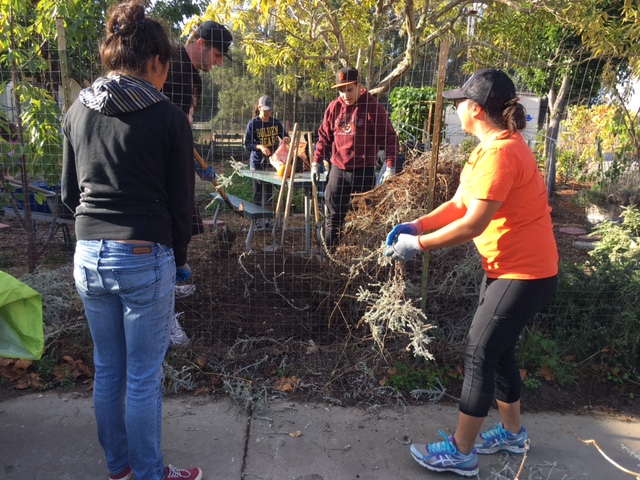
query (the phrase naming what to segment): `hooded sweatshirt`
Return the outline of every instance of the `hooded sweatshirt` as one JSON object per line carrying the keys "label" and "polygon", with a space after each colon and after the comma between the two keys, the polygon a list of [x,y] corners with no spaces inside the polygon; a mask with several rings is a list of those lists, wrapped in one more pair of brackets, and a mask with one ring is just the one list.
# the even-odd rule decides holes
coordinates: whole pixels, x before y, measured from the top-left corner
{"label": "hooded sweatshirt", "polygon": [[173,248],[177,266],[187,262],[187,248],[190,241],[195,179],[193,172],[193,139],[188,120],[182,111],[171,103],[147,81],[131,76],[113,75],[100,78],[89,88],[83,90],[65,116],[62,182],[62,200],[76,215],[75,229],[78,240],[138,240],[158,243]]}
{"label": "hooded sweatshirt", "polygon": [[319,137],[314,155],[314,162],[320,162],[330,157],[331,163],[340,169],[350,171],[361,168],[375,166],[378,151],[382,149],[385,153],[386,162],[389,167],[395,167],[396,163],[398,147],[398,138],[385,109],[370,93],[363,89],[360,96],[354,105],[346,105],[340,96],[330,103],[325,113],[323,121],[318,131]]}
{"label": "hooded sweatshirt", "polygon": [[266,122],[262,120],[258,115],[247,124],[245,136],[245,148],[250,152],[250,163],[251,167],[259,170],[264,169],[268,164],[268,157],[264,156],[261,151],[257,151],[257,145],[261,144],[269,148],[272,154],[277,150],[281,139],[289,136],[280,120],[273,118]]}

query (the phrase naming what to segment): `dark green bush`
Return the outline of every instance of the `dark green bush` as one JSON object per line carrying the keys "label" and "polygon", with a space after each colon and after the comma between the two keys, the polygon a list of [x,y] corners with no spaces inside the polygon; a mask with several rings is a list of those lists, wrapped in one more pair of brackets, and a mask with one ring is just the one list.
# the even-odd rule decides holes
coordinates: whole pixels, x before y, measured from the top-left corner
{"label": "dark green bush", "polygon": [[[590,253],[591,259],[585,264],[562,264],[559,276],[559,293],[548,308],[544,321],[536,323],[530,331],[526,332],[520,351],[520,358],[524,366],[535,370],[541,368],[546,360],[553,359],[554,374],[559,376],[568,364],[581,365],[587,362],[598,363],[607,372],[612,368],[637,376],[637,367],[640,363],[640,313],[638,307],[640,302],[640,215],[636,206],[623,209],[623,223],[604,222],[591,234],[601,238]],[[540,336],[541,330],[546,342],[532,341]],[[532,338],[532,331],[538,337]],[[541,354],[541,344],[545,349]]]}

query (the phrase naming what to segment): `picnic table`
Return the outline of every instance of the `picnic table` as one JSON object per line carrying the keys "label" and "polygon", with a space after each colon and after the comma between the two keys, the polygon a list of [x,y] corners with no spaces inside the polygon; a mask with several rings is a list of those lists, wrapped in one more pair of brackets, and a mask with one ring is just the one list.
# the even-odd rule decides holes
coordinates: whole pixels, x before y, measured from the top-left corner
{"label": "picnic table", "polygon": [[[313,196],[312,181],[310,172],[300,172],[294,174],[292,178],[293,182],[292,184],[293,188],[303,189],[304,195],[305,252],[308,254],[311,250],[311,235],[313,220]],[[274,218],[275,212],[266,208],[261,205],[257,205],[250,201],[231,195],[226,194],[235,209],[251,220],[251,222],[245,243],[247,253],[252,251],[251,243],[256,227],[256,220],[261,219],[269,219]],[[278,175],[277,172],[270,170],[260,170],[242,169],[237,172],[243,177],[268,183],[281,187],[284,179]],[[224,199],[218,193],[211,193],[217,205],[213,220],[213,224],[215,227],[220,212],[220,208],[225,204]],[[322,184],[326,181],[326,176],[323,172],[317,181]]]}

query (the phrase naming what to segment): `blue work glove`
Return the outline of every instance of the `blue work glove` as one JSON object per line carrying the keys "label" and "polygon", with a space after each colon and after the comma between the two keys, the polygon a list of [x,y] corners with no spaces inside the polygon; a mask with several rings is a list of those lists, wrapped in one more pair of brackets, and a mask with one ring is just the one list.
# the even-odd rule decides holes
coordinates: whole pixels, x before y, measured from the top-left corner
{"label": "blue work glove", "polygon": [[403,223],[395,226],[387,236],[386,239],[386,245],[391,247],[399,234],[406,234],[415,236],[420,234],[420,226],[419,222],[415,221],[413,222]]}
{"label": "blue work glove", "polygon": [[201,179],[207,181],[211,181],[216,180],[217,176],[214,170],[213,166],[209,166],[205,169],[202,168],[198,162],[194,162],[194,166],[197,174]]}
{"label": "blue work glove", "polygon": [[396,242],[385,251],[385,256],[390,256],[393,260],[402,261],[407,261],[413,258],[416,254],[424,252],[424,251],[419,242],[419,238],[420,237],[406,234],[400,234],[398,237]]}
{"label": "blue work glove", "polygon": [[382,177],[381,182],[383,182],[393,175],[395,175],[396,171],[395,167],[391,167],[387,166],[387,167],[383,173]]}
{"label": "blue work glove", "polygon": [[188,280],[191,276],[191,270],[190,266],[186,263],[185,264],[177,267],[176,270],[176,282],[182,282]]}

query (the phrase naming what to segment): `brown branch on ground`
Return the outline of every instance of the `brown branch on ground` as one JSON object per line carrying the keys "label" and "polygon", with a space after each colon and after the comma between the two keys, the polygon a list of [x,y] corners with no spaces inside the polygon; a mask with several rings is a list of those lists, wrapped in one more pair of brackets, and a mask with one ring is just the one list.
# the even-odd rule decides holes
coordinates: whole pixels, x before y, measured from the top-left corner
{"label": "brown branch on ground", "polygon": [[521,474],[525,464],[527,457],[528,452],[530,448],[530,439],[526,439],[524,449],[525,447],[524,453],[519,469],[514,478],[514,480],[519,480]]}
{"label": "brown branch on ground", "polygon": [[636,477],[640,477],[640,472],[634,472],[623,467],[617,463],[607,456],[604,452],[598,445],[595,440],[591,439],[587,440],[580,439],[572,430],[572,432],[576,439],[585,444],[589,444],[593,445],[604,458],[610,463],[617,468],[623,472]]}

